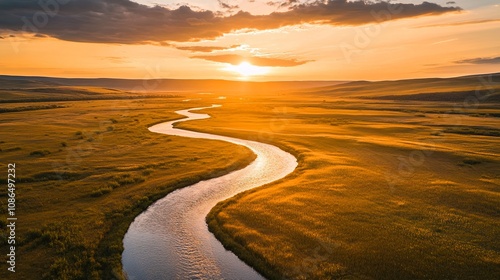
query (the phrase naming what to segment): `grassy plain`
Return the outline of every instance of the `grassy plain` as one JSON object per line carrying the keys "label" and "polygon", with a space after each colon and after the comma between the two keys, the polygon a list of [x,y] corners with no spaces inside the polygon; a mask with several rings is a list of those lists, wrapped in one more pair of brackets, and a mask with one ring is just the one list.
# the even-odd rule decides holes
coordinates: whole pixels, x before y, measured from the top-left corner
{"label": "grassy plain", "polygon": [[499,75],[452,80],[430,80],[370,83],[362,82],[298,92],[266,93],[226,98],[221,108],[210,110],[214,118],[180,125],[185,128],[272,143],[294,154],[300,161],[296,171],[281,181],[248,191],[218,204],[207,217],[209,228],[226,246],[270,279],[496,279],[500,273],[500,140]]}
{"label": "grassy plain", "polygon": [[[359,82],[309,89],[266,90],[262,85],[252,90],[171,94],[151,93],[141,94],[109,89],[60,85],[37,81],[30,83],[5,83],[0,93],[0,128],[4,136],[0,142],[2,163],[15,162],[17,175],[18,257],[16,279],[121,279],[122,238],[133,218],[154,201],[177,188],[242,167],[254,157],[248,150],[222,142],[181,138],[150,133],[146,128],[151,124],[176,118],[175,110],[218,103],[224,107],[206,110],[213,118],[179,124],[184,128],[272,143],[294,154],[300,162],[297,171],[280,181],[245,192],[216,206],[207,219],[210,229],[229,248],[270,279],[493,279],[500,274],[500,171],[500,128],[499,75],[492,76],[370,83]],[[0,191],[0,226],[5,234],[6,189]],[[2,269],[0,279],[13,279]]]}
{"label": "grassy plain", "polygon": [[[121,265],[122,239],[131,221],[151,203],[178,188],[243,167],[253,159],[253,154],[245,148],[218,141],[188,139],[151,133],[146,129],[151,124],[179,118],[173,111],[207,103],[184,103],[182,99],[168,96],[153,98],[143,98],[114,90],[90,88],[71,88],[40,84],[18,83],[16,92],[7,88],[1,95],[0,126],[2,137],[0,144],[0,158],[4,169],[2,183],[6,185],[8,163],[16,163],[16,217],[17,257],[15,274],[7,272],[5,261],[0,272],[0,279],[122,279]],[[0,222],[2,243],[6,244],[7,232],[6,228],[7,190],[5,186],[0,191]],[[5,258],[7,246],[2,246],[1,253]]]}

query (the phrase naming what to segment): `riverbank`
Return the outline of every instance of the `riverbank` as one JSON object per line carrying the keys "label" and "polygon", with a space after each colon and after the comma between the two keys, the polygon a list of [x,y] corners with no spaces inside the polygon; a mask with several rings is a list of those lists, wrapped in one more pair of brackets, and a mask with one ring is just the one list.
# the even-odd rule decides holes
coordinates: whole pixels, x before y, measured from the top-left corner
{"label": "riverbank", "polygon": [[[159,133],[194,138],[204,138],[225,141],[244,146],[252,150],[257,156],[254,162],[245,168],[223,176],[195,184],[177,191],[158,201],[145,212],[138,216],[131,225],[124,239],[123,267],[126,272],[131,278],[144,279],[169,279],[176,278],[189,279],[195,277],[215,279],[263,279],[221,245],[208,230],[205,220],[207,214],[219,201],[229,198],[240,192],[281,179],[293,171],[297,163],[293,156],[273,146],[257,142],[172,128],[172,122],[151,126],[150,130]],[[185,121],[205,119],[209,116],[192,110],[176,112],[190,117],[176,123],[176,127]]]}
{"label": "riverbank", "polygon": [[[498,124],[490,104],[482,104],[474,108],[448,114],[457,104],[430,101],[407,103],[376,101],[369,103],[355,99],[345,99],[327,102],[328,95],[312,96],[290,94],[279,98],[253,98],[251,102],[228,102],[217,112],[216,118],[180,126],[188,129],[277,144],[297,152],[300,164],[293,176],[243,193],[218,204],[210,213],[207,219],[210,229],[225,246],[270,279],[440,279],[450,277],[490,278],[498,273],[499,245],[493,236],[498,236],[498,190],[499,182],[498,140],[494,133],[486,134],[478,129],[493,131]],[[448,122],[460,119],[461,124],[450,127]]]}
{"label": "riverbank", "polygon": [[[218,141],[192,139],[154,134],[147,129],[151,124],[179,118],[173,111],[186,108],[186,104],[174,98],[159,99],[125,100],[64,101],[64,108],[57,107],[29,112],[12,112],[1,114],[3,131],[9,132],[8,137],[0,141],[0,152],[5,162],[16,163],[16,207],[19,211],[16,227],[16,255],[16,273],[12,274],[6,270],[0,271],[0,279],[120,279],[122,275],[121,259],[123,235],[134,218],[156,200],[177,189],[243,168],[254,160],[253,152],[245,148]],[[3,230],[6,224],[0,224]],[[203,154],[198,151],[201,146]]]}

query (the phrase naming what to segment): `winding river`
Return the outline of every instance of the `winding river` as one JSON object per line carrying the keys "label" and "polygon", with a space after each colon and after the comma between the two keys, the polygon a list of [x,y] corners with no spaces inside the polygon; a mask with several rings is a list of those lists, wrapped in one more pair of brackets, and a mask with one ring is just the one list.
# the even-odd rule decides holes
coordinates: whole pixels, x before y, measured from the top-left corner
{"label": "winding river", "polygon": [[125,274],[129,280],[166,279],[226,279],[251,280],[264,278],[229,251],[209,232],[205,220],[206,215],[217,203],[243,191],[269,183],[284,177],[295,169],[297,162],[295,157],[274,146],[252,141],[173,128],[174,123],[209,118],[209,115],[189,112],[195,110],[219,107],[218,104],[211,107],[195,108],[175,112],[188,118],[154,125],[148,129],[152,132],[185,137],[221,140],[248,147],[258,156],[251,164],[242,169],[217,178],[199,182],[190,186],[174,191],[156,202],[138,216],[130,226],[123,241],[124,247],[122,262]]}

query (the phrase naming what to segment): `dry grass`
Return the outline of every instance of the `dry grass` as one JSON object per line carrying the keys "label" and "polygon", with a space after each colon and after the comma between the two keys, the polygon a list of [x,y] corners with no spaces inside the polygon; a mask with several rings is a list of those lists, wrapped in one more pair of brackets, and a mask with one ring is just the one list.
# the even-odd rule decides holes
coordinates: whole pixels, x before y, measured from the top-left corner
{"label": "dry grass", "polygon": [[[150,124],[174,118],[173,110],[221,102],[223,107],[209,110],[214,118],[188,123],[182,123],[180,127],[272,143],[298,156],[298,169],[285,179],[244,193],[217,205],[207,219],[210,228],[224,244],[271,279],[493,279],[500,274],[500,210],[499,138],[490,133],[500,127],[499,103],[487,102],[469,105],[448,92],[469,92],[485,85],[476,78],[439,80],[347,84],[295,93],[261,91],[257,94],[224,92],[225,100],[216,100],[219,94],[187,94],[182,98],[63,102],[28,104],[2,104],[10,111],[0,114],[2,134],[10,136],[0,142],[0,153],[5,162],[16,162],[18,175],[19,257],[17,279],[109,279],[121,277],[122,237],[133,218],[155,200],[174,189],[242,166],[253,157],[248,150],[216,141],[177,138],[149,133],[146,128]],[[435,102],[427,94],[437,92],[446,94],[446,101]],[[419,94],[425,94],[427,101],[415,100]],[[48,87],[52,86],[35,83],[31,87]],[[20,108],[29,108],[36,105],[36,110],[24,111]],[[393,96],[412,95],[408,100]],[[6,270],[1,270],[0,277],[6,278]],[[192,99],[187,103],[180,103],[181,99]],[[33,98],[24,92],[22,98]]]}
{"label": "dry grass", "polygon": [[[436,133],[450,128],[454,123],[464,127],[500,127],[500,120],[485,112],[499,112],[500,105],[493,103],[485,107],[465,108],[462,113],[445,114],[456,109],[457,103],[422,102],[406,103],[379,101],[369,102],[332,96],[325,102],[322,97],[289,94],[274,98],[247,96],[245,100],[227,100],[222,108],[212,111],[214,118],[193,123],[184,123],[183,127],[273,143],[295,154],[300,162],[297,171],[279,182],[251,190],[219,204],[207,218],[211,231],[230,249],[271,279],[493,279],[500,274],[500,223],[498,219],[500,215],[500,147],[498,138],[491,135],[476,135]],[[370,93],[378,89],[371,88]]]}
{"label": "dry grass", "polygon": [[[3,136],[0,145],[0,154],[6,171],[8,163],[16,163],[17,187],[17,259],[15,276],[3,268],[0,272],[1,279],[118,279],[122,277],[121,266],[122,238],[132,220],[151,203],[175,189],[240,168],[252,160],[253,154],[245,148],[218,141],[188,139],[151,133],[146,128],[152,124],[181,117],[172,112],[188,107],[178,98],[158,99],[55,102],[58,106],[48,106],[35,111],[11,112],[0,114],[0,126]],[[6,240],[6,188],[0,190],[0,214],[2,242]],[[12,106],[31,106],[31,103],[21,104],[16,103]],[[46,106],[38,101],[35,106]],[[3,246],[2,254],[8,254]]]}

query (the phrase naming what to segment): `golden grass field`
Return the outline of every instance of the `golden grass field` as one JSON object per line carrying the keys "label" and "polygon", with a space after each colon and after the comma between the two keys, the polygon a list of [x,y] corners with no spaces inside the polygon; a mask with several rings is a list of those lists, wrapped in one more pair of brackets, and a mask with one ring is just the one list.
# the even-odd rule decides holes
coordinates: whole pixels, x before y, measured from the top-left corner
{"label": "golden grass field", "polygon": [[[141,98],[130,93],[93,88],[66,88],[59,93],[75,91],[81,101],[11,103],[0,103],[0,126],[5,137],[0,143],[2,163],[16,162],[19,226],[18,231],[19,279],[109,279],[121,277],[122,238],[132,219],[154,201],[177,188],[242,167],[254,158],[247,149],[217,141],[188,139],[151,133],[146,129],[151,124],[178,118],[173,111],[216,103],[223,107],[205,110],[213,118],[179,124],[183,128],[271,143],[295,155],[300,161],[296,171],[280,181],[245,192],[217,205],[207,218],[210,230],[229,248],[269,279],[493,279],[500,274],[500,156],[500,124],[499,79],[497,75],[485,80],[480,78],[382,82],[374,83],[362,82],[310,89],[215,93],[211,94],[182,93],[160,97]],[[25,88],[5,99],[31,98]],[[4,222],[6,193],[3,188],[0,220]],[[100,99],[104,94],[109,100],[91,100],[85,91],[94,92]],[[131,99],[114,99],[117,94]],[[2,269],[0,279],[9,275]]]}
{"label": "golden grass field", "polygon": [[[16,163],[17,181],[17,258],[16,273],[12,274],[5,269],[0,270],[0,279],[118,279],[122,277],[121,266],[122,238],[132,220],[151,203],[177,188],[189,185],[205,178],[216,177],[242,167],[253,160],[253,154],[245,148],[223,142],[172,137],[148,132],[147,127],[151,124],[179,118],[173,111],[187,107],[180,98],[66,101],[45,103],[41,102],[0,104],[2,109],[10,108],[12,112],[0,113],[0,125],[3,137],[0,143],[0,153],[6,182],[7,163]],[[6,224],[7,190],[1,188],[1,210],[2,243],[7,237]],[[5,257],[7,246],[2,246],[2,253]],[[93,89],[85,89],[94,92],[100,92]]]}
{"label": "golden grass field", "polygon": [[226,102],[222,108],[210,111],[214,118],[191,123],[183,123],[180,127],[273,143],[295,154],[299,160],[299,167],[294,173],[279,182],[251,190],[219,204],[208,217],[210,228],[223,243],[271,279],[495,279],[500,273],[500,195],[500,133],[498,77],[495,88],[479,103],[465,102],[460,97],[450,102],[362,99],[366,96],[374,97],[379,87],[384,96],[413,94],[417,92],[445,92],[461,90],[486,90],[481,83],[437,88],[431,84],[407,85],[403,83],[374,84],[363,89],[357,88],[354,96],[343,86],[327,92],[286,94],[268,98],[251,96],[239,102]]}

